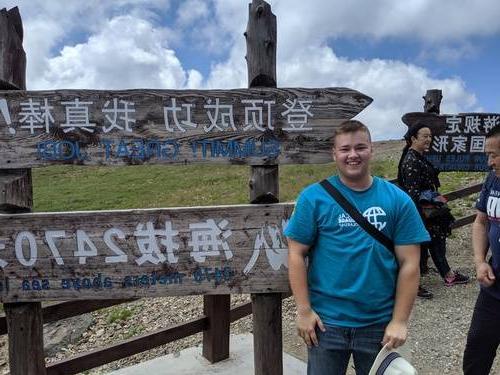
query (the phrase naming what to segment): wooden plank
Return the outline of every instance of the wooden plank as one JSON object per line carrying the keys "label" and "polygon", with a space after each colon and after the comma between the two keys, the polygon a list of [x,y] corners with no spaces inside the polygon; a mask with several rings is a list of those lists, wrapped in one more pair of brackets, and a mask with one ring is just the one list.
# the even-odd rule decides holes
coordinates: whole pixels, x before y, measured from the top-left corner
{"label": "wooden plank", "polygon": [[437,168],[441,171],[488,171],[487,158],[484,152],[485,136],[492,127],[500,124],[500,114],[496,113],[466,113],[439,115],[431,113],[414,112],[405,114],[401,120],[408,126],[413,126],[419,123],[423,123],[429,127],[433,134],[433,138],[431,149],[425,154],[428,160]]}
{"label": "wooden plank", "polygon": [[449,200],[447,201],[451,201],[462,198],[481,191],[483,183],[479,183],[481,184],[477,184],[469,186],[459,190],[454,191],[444,194],[444,196]]}
{"label": "wooden plank", "polygon": [[230,322],[234,322],[242,318],[251,314],[252,314],[252,302],[246,302],[248,303],[243,303],[238,305],[230,310]]}
{"label": "wooden plank", "polygon": [[23,29],[22,22],[18,7],[7,10],[6,8],[0,9],[0,89],[19,90],[25,89],[26,85],[25,80],[26,60],[26,56],[22,45],[23,41]]}
{"label": "wooden plank", "polygon": [[289,290],[286,268],[287,247],[282,230],[293,208],[292,204],[242,205],[161,209],[0,215],[0,262],[3,267],[0,274],[0,299],[5,302],[86,299],[115,299],[173,295],[282,292]]}
{"label": "wooden plank", "polygon": [[200,317],[178,325],[129,339],[107,347],[106,348],[80,354],[73,357],[47,365],[47,375],[65,375],[76,374],[95,367],[123,358],[149,350],[161,345],[187,337],[200,332],[208,326],[208,319],[205,317]]}
{"label": "wooden plank", "polygon": [[[262,375],[278,375],[283,374],[282,314],[282,309],[281,294],[275,293],[265,293],[267,294],[252,295],[254,327],[253,326],[254,348],[254,360],[255,374]],[[255,325],[255,320],[261,323]]]}
{"label": "wooden plank", "polygon": [[[75,90],[49,91],[0,91],[0,168],[18,168],[57,164],[104,165],[199,163],[266,165],[280,163],[314,163],[331,161],[330,150],[330,139],[333,130],[339,123],[356,115],[368,105],[372,99],[354,90],[344,88],[300,89],[254,88],[229,90],[143,90],[109,91]],[[187,117],[188,107],[191,116]]]}
{"label": "wooden plank", "polygon": [[7,212],[14,212],[18,213],[23,212],[29,212],[33,204],[32,197],[32,182],[31,171],[30,169],[10,170],[3,169],[5,170],[0,170],[0,211]]}
{"label": "wooden plank", "polygon": [[43,342],[43,323],[40,303],[17,303],[13,304],[5,304],[4,307],[6,314],[9,337],[9,360],[10,374],[15,375],[42,375],[46,374],[45,368]]}
{"label": "wooden plank", "polygon": [[207,318],[209,322],[207,329],[203,331],[202,350],[202,354],[211,364],[229,358],[229,347],[230,325],[230,295],[210,295],[208,296],[204,296],[204,314]]}
{"label": "wooden plank", "polygon": [[453,223],[451,227],[452,229],[456,229],[473,223],[475,219],[476,215],[477,214],[472,214],[458,219]]}

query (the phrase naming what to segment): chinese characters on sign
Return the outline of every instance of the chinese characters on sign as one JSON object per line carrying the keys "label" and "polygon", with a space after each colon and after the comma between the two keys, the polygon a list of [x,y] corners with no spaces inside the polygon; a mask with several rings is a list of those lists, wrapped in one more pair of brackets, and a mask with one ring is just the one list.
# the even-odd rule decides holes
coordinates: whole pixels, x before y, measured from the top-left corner
{"label": "chinese characters on sign", "polygon": [[439,153],[484,153],[485,136],[494,126],[500,124],[500,115],[489,115],[485,116],[473,115],[462,116],[454,115],[446,117],[446,127],[443,134],[439,135],[434,135],[432,145],[432,150]]}
{"label": "chinese characters on sign", "polygon": [[445,117],[444,131],[435,131],[430,152],[426,156],[432,164],[441,171],[482,171],[487,170],[487,166],[486,157],[484,153],[485,139],[486,134],[496,125],[500,123],[500,115],[494,114],[466,114],[462,115],[450,115]]}
{"label": "chinese characters on sign", "polygon": [[330,162],[330,136],[340,122],[354,117],[371,102],[371,98],[348,88],[283,88],[255,88],[228,90],[137,90],[115,91],[72,90],[50,91],[0,91],[0,169],[31,168],[44,165],[59,164],[98,165],[163,164],[188,164],[192,163],[270,165],[274,164],[321,163]]}
{"label": "chinese characters on sign", "polygon": [[[157,228],[152,221],[137,224],[132,236],[135,240],[136,247],[140,255],[135,257],[119,246],[118,242],[131,235],[125,233],[122,229],[113,227],[105,231],[100,239],[104,243],[107,250],[106,254],[99,253],[96,245],[85,230],[78,229],[72,233],[61,230],[43,230],[43,244],[47,246],[45,250],[58,266],[65,266],[65,261],[58,246],[58,242],[63,243],[65,239],[74,239],[74,250],[70,257],[77,259],[80,265],[87,265],[87,259],[92,258],[103,260],[103,264],[127,263],[131,260],[139,266],[146,265],[157,265],[163,263],[174,264],[178,263],[180,245],[179,230],[174,229],[171,221],[164,222],[161,228]],[[228,220],[224,219],[217,223],[214,219],[208,219],[204,221],[189,224],[190,237],[187,243],[189,257],[196,263],[205,263],[209,257],[224,261],[231,260],[235,254],[229,240],[232,234]],[[256,262],[261,250],[265,250],[266,256],[271,266],[274,270],[280,269],[282,264],[286,266],[287,248],[282,232],[286,222],[284,220],[281,227],[270,225],[263,226],[253,240],[253,252],[244,269],[244,273],[249,273]],[[22,231],[13,235],[14,240],[12,244],[16,260],[21,265],[27,267],[36,267],[39,259],[46,258],[46,254],[42,255],[35,234],[30,231]],[[0,268],[5,269],[10,263],[1,257],[9,250],[4,242],[0,241]]]}
{"label": "chinese characters on sign", "polygon": [[452,115],[436,115],[425,113],[415,113],[406,114],[402,120],[409,126],[418,122],[422,122],[429,125],[433,134],[433,138],[430,150],[426,155],[427,159],[440,171],[487,171],[487,161],[484,152],[486,135],[492,128],[500,123],[500,114],[488,113],[472,113]]}
{"label": "chinese characters on sign", "polygon": [[[79,131],[90,133],[94,133],[98,127],[96,123],[91,122],[91,115],[95,110],[104,115],[104,120],[99,130],[105,134],[115,131],[134,133],[135,117],[135,102],[114,97],[104,103],[103,108],[98,108],[93,101],[81,101],[78,97],[70,101],[53,102],[46,98],[39,99],[29,98],[19,103],[20,110],[17,114],[17,119],[20,129],[25,129],[31,134],[43,133],[50,134],[51,130],[58,127],[62,128],[64,133]],[[277,105],[275,101],[266,101],[262,99],[240,99],[244,112],[244,122],[240,124],[235,124],[233,104],[222,104],[223,99],[217,98],[207,98],[202,107],[205,120],[201,123],[194,122],[192,118],[192,112],[198,109],[193,103],[181,103],[175,98],[167,98],[163,107],[163,124],[167,132],[172,133],[177,132],[184,133],[189,129],[202,129],[204,133],[208,133],[228,131],[240,131],[247,132],[253,130],[261,132],[274,129],[271,116],[272,112]],[[286,125],[282,130],[287,132],[308,131],[312,130],[308,122],[314,115],[311,108],[312,101],[305,99],[288,99],[282,105],[281,116],[285,119]],[[65,114],[63,122],[57,124],[54,118],[54,107],[59,105]],[[11,117],[16,118],[16,114],[7,113]],[[8,102],[5,101],[4,107],[8,108]]]}

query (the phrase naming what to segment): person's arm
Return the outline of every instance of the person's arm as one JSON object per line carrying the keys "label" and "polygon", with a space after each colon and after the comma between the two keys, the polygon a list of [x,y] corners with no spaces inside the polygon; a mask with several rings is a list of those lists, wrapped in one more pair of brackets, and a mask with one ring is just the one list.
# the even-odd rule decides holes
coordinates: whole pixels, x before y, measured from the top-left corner
{"label": "person's arm", "polygon": [[419,269],[420,247],[417,243],[410,245],[395,245],[395,252],[399,266],[399,270],[396,287],[395,302],[392,319],[386,328],[382,344],[387,345],[390,349],[399,347],[404,344],[407,338],[408,330],[408,322],[414,302],[417,294],[420,276]]}
{"label": "person's arm", "polygon": [[319,317],[312,309],[310,304],[307,281],[307,269],[305,259],[310,248],[310,246],[302,244],[290,238],[287,239],[289,251],[288,256],[289,278],[290,285],[293,293],[297,308],[297,326],[298,334],[310,348],[311,345],[319,345],[315,331],[316,325],[324,332],[324,327]]}
{"label": "person's arm", "polygon": [[495,278],[492,268],[486,261],[486,256],[489,246],[487,230],[488,228],[488,220],[487,216],[484,212],[477,210],[476,218],[472,226],[472,241],[474,257],[474,261],[476,269],[477,279],[479,283],[486,287],[493,285]]}

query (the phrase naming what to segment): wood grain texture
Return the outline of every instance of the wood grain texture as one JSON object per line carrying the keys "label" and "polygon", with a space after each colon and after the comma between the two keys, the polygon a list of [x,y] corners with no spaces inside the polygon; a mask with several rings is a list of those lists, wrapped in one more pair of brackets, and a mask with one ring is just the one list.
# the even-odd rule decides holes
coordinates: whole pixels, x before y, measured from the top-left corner
{"label": "wood grain texture", "polygon": [[32,195],[32,184],[31,169],[11,170],[2,169],[4,170],[0,170],[0,212],[10,212],[14,213],[27,212],[31,210],[33,204]]}
{"label": "wood grain texture", "polygon": [[[248,83],[250,87],[261,86],[276,87],[276,17],[272,12],[269,4],[262,0],[253,0],[249,7],[249,14],[247,28],[245,34],[247,46]],[[266,294],[251,294],[252,304],[254,340],[254,375],[283,375],[282,353],[283,349],[282,342],[282,304],[280,294]],[[250,190],[250,203],[277,203],[279,199],[279,165],[265,166],[253,166],[251,167]]]}
{"label": "wood grain texture", "polygon": [[[8,264],[0,272],[0,297],[3,302],[85,299],[114,299],[172,295],[281,292],[289,291],[286,264],[287,249],[282,229],[293,208],[292,204],[248,205],[139,210],[0,215],[0,259]],[[125,258],[116,263],[106,263],[106,258],[116,255],[104,238],[104,233],[114,229],[110,239],[123,253]],[[81,263],[77,248],[78,239],[84,242],[86,251],[95,245],[95,253],[91,254]],[[169,239],[165,234],[167,224],[171,224],[172,230],[178,232],[170,238],[171,244],[179,247],[171,250],[173,258],[168,257],[167,246]],[[164,260],[157,261],[158,257],[144,258],[144,249],[156,245]],[[138,245],[148,237],[138,231],[147,230],[148,224],[157,235],[148,245]],[[216,252],[202,258],[199,252],[204,246]],[[55,247],[60,256],[59,263],[51,245]],[[16,255],[16,241],[20,244]],[[36,254],[29,252],[36,246]]]}
{"label": "wood grain texture", "polygon": [[26,66],[26,56],[22,45],[23,39],[23,28],[18,6],[8,10],[6,8],[0,9],[0,89],[25,90],[26,88],[25,74]]}
{"label": "wood grain texture", "polygon": [[40,303],[17,303],[13,304],[4,304],[6,314],[9,337],[9,354],[10,374],[15,375],[42,375],[46,374],[44,360],[43,337],[43,323]]}
{"label": "wood grain texture", "polygon": [[[352,118],[367,106],[372,99],[354,90],[344,88],[302,89],[253,88],[247,89],[202,91],[155,90],[102,91],[78,90],[23,92],[0,91],[0,100],[6,100],[11,124],[0,113],[0,168],[19,168],[58,164],[103,165],[199,163],[212,164],[244,164],[255,165],[317,163],[330,162],[330,138],[335,127],[344,120]],[[32,133],[26,122],[20,123],[23,108],[20,103],[26,103],[30,100],[43,104],[45,98],[53,108],[52,113],[54,123],[47,129],[34,129]],[[129,115],[137,122],[129,124],[131,132],[115,128],[106,133],[111,124],[102,111],[108,101],[108,109],[115,98],[134,103],[135,112]],[[82,102],[93,102],[89,107],[89,123],[96,125],[86,130],[61,127],[67,122],[66,107],[57,103],[74,101],[77,97]],[[273,130],[268,129],[267,107],[263,105],[263,126],[261,131],[252,126],[245,131],[245,105],[240,100],[260,100],[277,102],[271,108],[271,126]],[[220,103],[233,105],[234,129],[230,126],[221,130],[214,128],[208,132],[210,121],[207,111],[215,118],[215,110],[203,108],[209,98],[214,105],[216,97],[220,99]],[[172,97],[176,99],[176,105],[193,104],[191,120],[197,127],[184,126],[185,132],[180,131],[173,123],[170,111],[167,116],[172,131],[167,131],[163,107],[170,106]],[[290,131],[289,113],[283,115],[291,105],[287,100],[296,100],[294,109],[299,108],[299,100],[311,100],[311,105],[307,125],[312,130]],[[185,120],[185,113],[178,113],[178,122]],[[246,116],[252,124],[251,110]],[[222,109],[218,115],[220,121]]]}

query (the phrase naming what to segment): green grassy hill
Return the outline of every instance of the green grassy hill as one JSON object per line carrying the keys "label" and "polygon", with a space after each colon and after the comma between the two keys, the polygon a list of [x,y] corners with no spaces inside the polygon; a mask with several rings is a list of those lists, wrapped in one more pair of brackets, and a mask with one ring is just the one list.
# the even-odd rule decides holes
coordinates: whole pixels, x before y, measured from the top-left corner
{"label": "green grassy hill", "polygon": [[[55,166],[33,169],[34,201],[34,211],[51,211],[102,210],[116,209],[236,204],[248,203],[248,181],[251,167],[245,166],[204,166],[200,165],[182,166],[167,166],[154,165],[148,166],[104,167]],[[288,165],[280,167],[280,201],[294,201],[299,192],[307,185],[335,173],[334,163],[320,165]],[[396,177],[397,164],[402,146],[400,141],[375,143],[375,158],[372,171],[374,175],[391,179]],[[474,173],[455,172],[440,174],[444,192],[455,190],[483,180],[485,173]],[[473,197],[462,203],[466,206],[472,205]]]}

